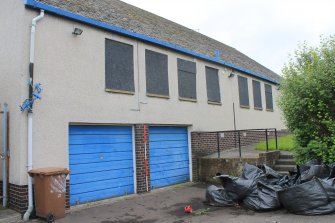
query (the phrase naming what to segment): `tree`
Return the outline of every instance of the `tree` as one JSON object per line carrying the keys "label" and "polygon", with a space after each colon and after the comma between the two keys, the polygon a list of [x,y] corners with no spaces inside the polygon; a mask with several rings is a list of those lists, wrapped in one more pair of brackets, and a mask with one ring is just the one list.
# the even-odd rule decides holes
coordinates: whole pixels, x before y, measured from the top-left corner
{"label": "tree", "polygon": [[284,76],[280,87],[281,93],[279,100],[279,104],[283,112],[287,126],[294,135],[299,146],[295,149],[297,161],[302,162],[315,158],[320,159],[325,163],[331,163],[335,162],[335,36],[331,36],[327,38],[321,38],[320,43],[318,47],[310,47],[305,43],[300,46],[288,63],[282,70]]}

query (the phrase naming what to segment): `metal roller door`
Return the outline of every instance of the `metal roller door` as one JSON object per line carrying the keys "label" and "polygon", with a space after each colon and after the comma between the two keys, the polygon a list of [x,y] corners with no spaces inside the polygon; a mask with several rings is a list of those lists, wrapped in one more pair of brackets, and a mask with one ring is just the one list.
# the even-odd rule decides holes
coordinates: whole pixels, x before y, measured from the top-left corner
{"label": "metal roller door", "polygon": [[132,127],[124,126],[69,126],[69,156],[70,178],[70,205],[82,203],[134,193],[133,149],[132,131]]}
{"label": "metal roller door", "polygon": [[190,181],[189,168],[188,136],[187,127],[149,127],[149,145],[150,179],[150,183],[152,188],[157,188],[180,183]]}

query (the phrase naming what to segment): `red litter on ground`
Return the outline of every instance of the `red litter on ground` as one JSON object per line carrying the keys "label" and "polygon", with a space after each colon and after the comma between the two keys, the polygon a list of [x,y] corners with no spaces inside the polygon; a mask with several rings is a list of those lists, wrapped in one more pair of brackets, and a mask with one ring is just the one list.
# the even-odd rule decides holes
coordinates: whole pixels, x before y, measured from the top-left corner
{"label": "red litter on ground", "polygon": [[184,207],[184,212],[187,213],[192,213],[193,212],[192,205],[188,205]]}

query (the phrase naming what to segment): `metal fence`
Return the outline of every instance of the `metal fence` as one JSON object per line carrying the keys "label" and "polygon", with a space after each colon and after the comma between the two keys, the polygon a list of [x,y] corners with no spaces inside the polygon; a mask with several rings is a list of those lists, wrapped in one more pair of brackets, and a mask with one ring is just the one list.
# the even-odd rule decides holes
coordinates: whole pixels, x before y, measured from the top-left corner
{"label": "metal fence", "polygon": [[261,141],[265,141],[266,151],[270,150],[269,149],[269,139],[274,137],[275,141],[275,147],[278,151],[278,147],[277,128],[268,128],[266,129],[251,129],[235,130],[219,131],[215,132],[217,140],[217,148],[218,158],[222,157],[221,156],[221,151],[231,148],[238,148],[239,156],[241,159],[242,155],[242,147],[252,145],[257,143]]}

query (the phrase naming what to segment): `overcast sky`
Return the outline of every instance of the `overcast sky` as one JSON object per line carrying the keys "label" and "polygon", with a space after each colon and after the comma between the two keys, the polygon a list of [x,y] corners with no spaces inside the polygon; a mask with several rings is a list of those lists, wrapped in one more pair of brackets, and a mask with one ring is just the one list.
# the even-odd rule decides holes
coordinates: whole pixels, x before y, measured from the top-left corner
{"label": "overcast sky", "polygon": [[283,66],[288,60],[288,55],[296,50],[298,44],[305,41],[310,45],[316,46],[318,44],[320,35],[328,36],[335,34],[335,1],[327,0],[315,0],[313,1],[307,0],[240,0],[133,0],[123,0],[123,1],[141,8],[190,28],[235,48],[277,73],[281,75],[281,70]]}

